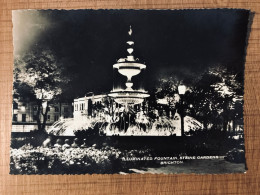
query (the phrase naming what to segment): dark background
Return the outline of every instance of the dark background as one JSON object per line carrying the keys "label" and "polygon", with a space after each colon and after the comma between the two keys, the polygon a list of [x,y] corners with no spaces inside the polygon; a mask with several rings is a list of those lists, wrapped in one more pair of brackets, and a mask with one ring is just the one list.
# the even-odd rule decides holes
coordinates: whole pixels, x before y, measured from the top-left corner
{"label": "dark background", "polygon": [[[135,42],[135,50],[134,55],[147,65],[145,81],[146,89],[151,90],[159,77],[175,76],[189,84],[192,84],[192,80],[199,75],[209,67],[219,65],[227,66],[229,70],[239,74],[243,83],[245,47],[249,11],[245,10],[217,9],[214,10],[177,10],[173,11],[165,10],[72,10],[69,11],[61,10],[19,11],[20,24],[18,40],[14,40],[15,51],[15,55],[23,54],[39,46],[53,50],[58,59],[62,62],[67,69],[68,74],[74,75],[74,78],[70,84],[73,96],[81,96],[91,91],[95,93],[109,92],[112,88],[113,84],[113,70],[112,66],[120,57],[126,57],[126,42],[128,39],[128,32],[130,24],[133,30],[132,38]],[[37,31],[37,36],[33,36],[35,31]]]}

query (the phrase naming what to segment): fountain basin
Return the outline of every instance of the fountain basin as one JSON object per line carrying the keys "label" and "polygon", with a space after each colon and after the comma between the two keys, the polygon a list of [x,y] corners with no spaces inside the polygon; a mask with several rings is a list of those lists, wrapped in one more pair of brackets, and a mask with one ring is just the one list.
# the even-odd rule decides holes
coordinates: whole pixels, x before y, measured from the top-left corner
{"label": "fountain basin", "polygon": [[119,73],[127,77],[129,78],[127,79],[131,79],[134,76],[139,74],[141,71],[141,70],[146,68],[146,65],[140,63],[130,62],[126,62],[122,63],[118,63],[113,65],[113,68],[117,68]]}
{"label": "fountain basin", "polygon": [[114,98],[115,102],[117,102],[119,104],[124,105],[128,104],[129,105],[141,104],[144,100],[144,98],[146,98],[150,96],[146,91],[140,90],[113,90],[115,91],[111,91],[110,95],[109,93],[108,95],[113,98]]}

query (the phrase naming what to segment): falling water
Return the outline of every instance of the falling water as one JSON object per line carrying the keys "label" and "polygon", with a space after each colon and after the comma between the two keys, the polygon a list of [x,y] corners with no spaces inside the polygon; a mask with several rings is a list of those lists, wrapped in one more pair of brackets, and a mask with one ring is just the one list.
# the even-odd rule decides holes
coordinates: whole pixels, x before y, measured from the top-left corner
{"label": "falling water", "polygon": [[[160,117],[156,120],[151,120],[146,115],[142,115],[135,119],[134,124],[131,124],[130,120],[124,120],[120,125],[120,121],[112,122],[111,117],[107,116],[102,118],[100,117],[91,117],[83,116],[85,117],[75,118],[63,119],[56,122],[46,131],[50,134],[61,136],[75,136],[75,132],[82,130],[93,129],[97,123],[101,124],[99,129],[100,133],[104,134],[108,136],[116,135],[125,136],[169,136],[174,135],[179,136],[181,135],[180,118],[177,113],[174,119],[164,116],[165,117]],[[184,119],[185,129],[186,132],[193,130],[197,130],[202,128],[202,124],[190,116],[186,116]]]}

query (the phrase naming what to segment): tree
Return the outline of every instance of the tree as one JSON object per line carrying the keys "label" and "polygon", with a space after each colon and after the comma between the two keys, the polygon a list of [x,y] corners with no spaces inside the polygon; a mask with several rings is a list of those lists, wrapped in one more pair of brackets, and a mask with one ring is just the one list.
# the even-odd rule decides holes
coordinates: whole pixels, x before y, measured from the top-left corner
{"label": "tree", "polygon": [[243,82],[239,79],[237,74],[234,73],[229,71],[226,67],[220,66],[218,66],[211,70],[211,74],[213,74],[218,75],[221,79],[221,81],[217,83],[213,86],[215,89],[219,94],[222,99],[222,104],[220,104],[221,106],[222,111],[220,114],[221,118],[222,117],[223,128],[224,132],[228,130],[228,122],[233,121],[233,131],[235,128],[235,121],[240,118],[239,116],[243,115],[243,110],[241,109],[243,104],[242,102],[243,90]]}
{"label": "tree", "polygon": [[171,77],[167,78],[159,79],[158,86],[156,92],[156,96],[158,99],[162,99],[166,100],[167,104],[167,113],[169,116],[169,111],[173,109],[177,101],[176,95],[178,94],[178,87],[180,83],[180,81],[176,80],[178,79],[174,77]]}
{"label": "tree", "polygon": [[108,96],[107,96],[103,98],[103,104],[104,108],[102,109],[105,109],[108,113],[108,114],[111,118],[112,122],[116,122],[116,112],[117,108],[116,104],[113,99],[114,98],[112,98]]}
{"label": "tree", "polygon": [[217,77],[206,72],[200,77],[196,83],[192,86],[191,93],[188,93],[185,95],[187,103],[192,105],[191,113],[192,117],[196,118],[198,120],[203,123],[204,129],[208,130],[207,129],[209,124],[212,124],[217,123],[216,118],[218,114],[218,109],[219,96],[212,85],[219,81]]}
{"label": "tree", "polygon": [[14,63],[14,93],[20,100],[24,100],[35,101],[37,104],[37,108],[36,119],[39,131],[45,131],[47,116],[49,109],[50,103],[56,100],[58,96],[63,92],[64,83],[68,83],[68,78],[64,78],[63,73],[64,70],[61,64],[60,64],[51,50],[41,49],[37,49],[20,56],[16,56]]}
{"label": "tree", "polygon": [[241,96],[243,92],[243,86],[241,82],[237,79],[235,74],[227,70],[227,68],[223,66],[217,66],[208,69],[197,81],[192,88],[192,92],[188,95],[187,101],[193,105],[192,112],[193,117],[202,122],[206,130],[210,124],[213,127],[218,128],[221,126],[221,130],[227,131],[227,126],[229,121],[233,120],[233,125],[235,122],[235,120],[239,119],[241,115]]}

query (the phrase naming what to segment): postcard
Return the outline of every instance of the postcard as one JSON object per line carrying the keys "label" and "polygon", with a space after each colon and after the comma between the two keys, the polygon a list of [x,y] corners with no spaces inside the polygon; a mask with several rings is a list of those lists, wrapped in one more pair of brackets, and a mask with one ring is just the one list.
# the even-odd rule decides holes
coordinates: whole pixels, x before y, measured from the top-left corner
{"label": "postcard", "polygon": [[207,174],[246,173],[245,158],[243,112],[244,72],[247,42],[250,31],[250,11],[242,9],[152,10],[125,10],[16,10],[12,12],[13,26],[14,66],[12,121],[10,156],[10,174],[127,174],[136,173],[177,174],[184,173]]}

